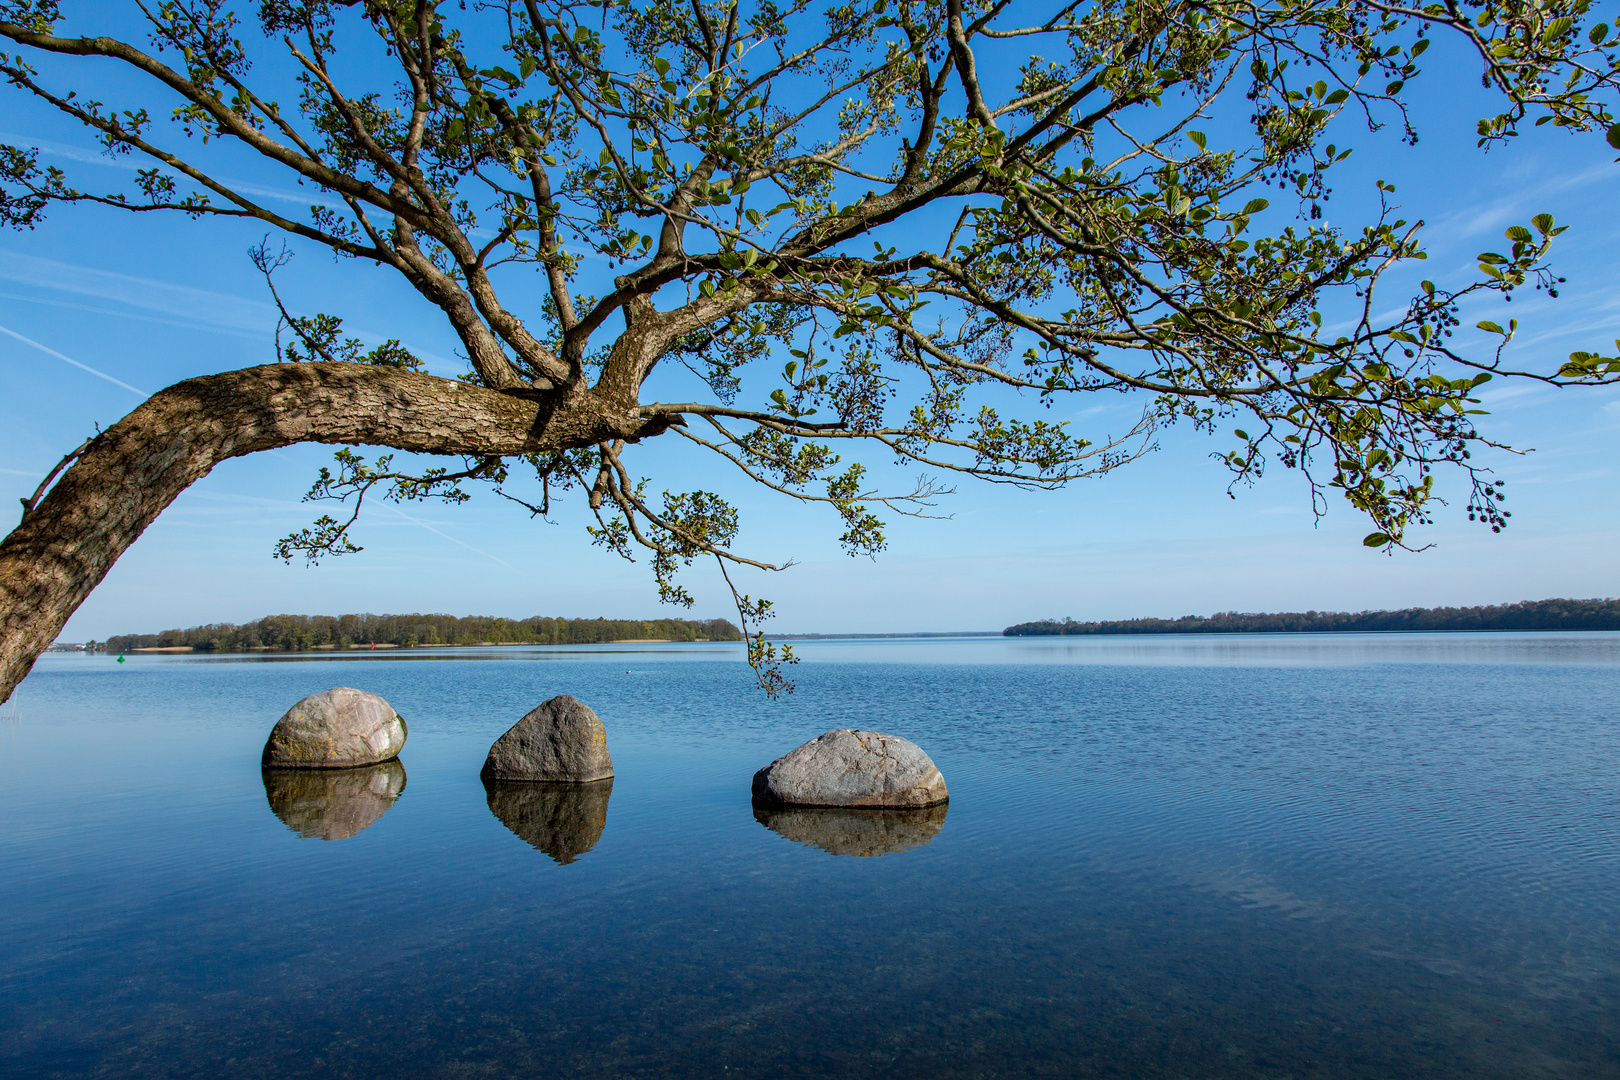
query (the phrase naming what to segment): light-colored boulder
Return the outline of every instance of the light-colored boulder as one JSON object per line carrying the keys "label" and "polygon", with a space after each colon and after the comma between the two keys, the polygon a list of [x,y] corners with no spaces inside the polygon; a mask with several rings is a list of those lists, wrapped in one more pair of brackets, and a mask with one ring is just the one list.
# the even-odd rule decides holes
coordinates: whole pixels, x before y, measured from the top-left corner
{"label": "light-colored boulder", "polygon": [[480,776],[487,780],[545,781],[582,783],[611,778],[614,774],[603,723],[593,711],[570,695],[560,695],[545,702],[527,714],[492,745]]}
{"label": "light-colored boulder", "polygon": [[900,852],[928,844],[942,829],[949,806],[943,803],[928,807],[911,809],[824,807],[786,807],[757,804],[754,809],[756,820],[769,829],[790,840],[841,856],[874,857]]}
{"label": "light-colored boulder", "polygon": [[753,798],[765,804],[807,806],[870,807],[926,807],[946,802],[948,795],[944,779],[929,757],[915,744],[903,738],[865,730],[839,729],[826,733],[788,753],[757,773],[753,781]]}
{"label": "light-colored boulder", "polygon": [[385,762],[398,756],[407,738],[406,723],[384,699],[373,693],[341,687],[310,695],[294,705],[274,727],[263,751],[262,764],[264,768],[348,768]]}
{"label": "light-colored boulder", "polygon": [[405,788],[406,774],[398,759],[375,765],[342,770],[266,769],[261,773],[272,812],[300,837],[336,840],[349,838],[376,822],[392,805]]}
{"label": "light-colored boulder", "polygon": [[490,812],[516,835],[560,864],[568,864],[593,848],[603,835],[613,782],[612,778],[588,783],[568,783],[485,780],[486,794]]}

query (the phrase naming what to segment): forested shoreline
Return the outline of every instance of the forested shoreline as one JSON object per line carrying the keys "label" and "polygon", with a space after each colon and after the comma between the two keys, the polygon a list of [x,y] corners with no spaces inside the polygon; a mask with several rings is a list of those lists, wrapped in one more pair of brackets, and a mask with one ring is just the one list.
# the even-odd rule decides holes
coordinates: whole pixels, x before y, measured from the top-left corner
{"label": "forested shoreline", "polygon": [[1207,617],[1189,615],[1174,619],[1146,618],[1090,622],[1043,620],[1006,627],[1003,636],[1039,636],[1216,633],[1396,632],[1583,630],[1620,630],[1620,599],[1550,599],[1502,605],[1469,607],[1411,608],[1393,611],[1257,613],[1220,612]]}
{"label": "forested shoreline", "polygon": [[491,644],[525,644],[538,645],[589,644],[628,640],[695,641],[737,641],[742,637],[736,626],[724,619],[702,620],[672,619],[634,620],[533,617],[522,619],[436,614],[366,614],[334,616],[274,615],[244,624],[219,623],[155,633],[116,635],[94,645],[109,652],[189,648],[198,652],[299,651],[321,648],[413,647]]}

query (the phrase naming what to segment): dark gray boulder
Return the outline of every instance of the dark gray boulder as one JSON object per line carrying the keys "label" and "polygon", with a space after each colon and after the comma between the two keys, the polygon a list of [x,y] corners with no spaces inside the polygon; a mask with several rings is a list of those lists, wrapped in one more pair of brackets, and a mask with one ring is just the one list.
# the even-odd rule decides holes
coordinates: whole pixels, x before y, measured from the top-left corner
{"label": "dark gray boulder", "polygon": [[810,807],[786,807],[755,804],[755,819],[769,829],[790,840],[841,856],[874,857],[900,852],[928,844],[942,829],[948,809],[947,803],[916,809]]}
{"label": "dark gray boulder", "polygon": [[321,769],[348,768],[379,763],[397,758],[407,739],[406,723],[384,699],[373,693],[342,687],[313,694],[297,702],[275,725],[265,746],[261,763],[264,768],[304,768]]}
{"label": "dark gray boulder", "polygon": [[545,702],[527,714],[492,745],[481,773],[484,780],[542,781],[584,783],[610,778],[614,775],[603,723],[592,710],[570,695],[560,695]]}
{"label": "dark gray boulder", "polygon": [[603,834],[613,782],[612,778],[588,783],[571,783],[485,780],[487,800],[492,814],[516,835],[560,864],[571,863],[595,846]]}
{"label": "dark gray boulder", "polygon": [[392,760],[381,764],[341,770],[265,769],[262,773],[267,799],[273,813],[290,829],[301,837],[337,840],[349,838],[376,822],[392,805],[405,788],[406,774],[399,761]]}
{"label": "dark gray boulder", "polygon": [[856,729],[836,729],[802,745],[756,773],[753,782],[753,799],[768,805],[859,807],[925,807],[943,803],[949,798],[944,779],[929,757],[916,744],[900,737]]}

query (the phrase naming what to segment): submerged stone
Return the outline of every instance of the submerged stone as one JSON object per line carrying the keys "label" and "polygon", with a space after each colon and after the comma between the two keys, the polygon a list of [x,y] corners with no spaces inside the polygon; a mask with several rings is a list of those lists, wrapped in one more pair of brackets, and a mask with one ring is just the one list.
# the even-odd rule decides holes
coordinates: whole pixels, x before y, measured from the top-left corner
{"label": "submerged stone", "polygon": [[484,780],[542,781],[584,783],[611,778],[614,774],[602,720],[590,709],[570,695],[560,695],[541,704],[521,719],[492,745],[481,773]]}
{"label": "submerged stone", "polygon": [[864,730],[838,728],[806,743],[757,772],[753,780],[753,797],[761,803],[780,805],[850,807],[924,807],[943,803],[949,798],[944,779],[929,757],[915,744],[903,738]]}
{"label": "submerged stone", "polygon": [[487,800],[491,813],[516,835],[560,864],[571,863],[596,845],[604,832],[607,810],[614,780],[608,779],[584,783],[485,780]]}
{"label": "submerged stone", "polygon": [[292,706],[274,727],[264,748],[261,765],[266,768],[348,768],[385,762],[398,756],[407,738],[406,723],[384,699],[375,694],[342,686],[307,696]]}
{"label": "submerged stone", "polygon": [[896,853],[928,844],[942,829],[948,809],[948,804],[940,803],[933,806],[913,809],[818,807],[787,807],[756,804],[753,815],[765,827],[790,840],[842,856],[873,857]]}
{"label": "submerged stone", "polygon": [[376,822],[393,804],[406,786],[406,774],[398,759],[381,764],[341,770],[281,769],[263,769],[262,776],[270,809],[290,829],[301,837],[337,840],[349,838]]}

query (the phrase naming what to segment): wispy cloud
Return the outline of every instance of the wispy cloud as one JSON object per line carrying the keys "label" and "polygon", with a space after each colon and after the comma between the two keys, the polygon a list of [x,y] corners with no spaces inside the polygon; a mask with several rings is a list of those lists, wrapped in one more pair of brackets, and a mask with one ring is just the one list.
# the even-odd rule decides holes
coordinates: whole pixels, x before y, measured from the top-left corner
{"label": "wispy cloud", "polygon": [[1556,393],[1557,389],[1543,382],[1520,380],[1508,383],[1496,383],[1476,395],[1485,406],[1494,407],[1510,401]]}
{"label": "wispy cloud", "polygon": [[84,364],[42,344],[0,325],[0,332],[25,344],[86,372],[114,384],[143,398],[151,396],[148,392],[137,388],[91,366]]}
{"label": "wispy cloud", "polygon": [[[0,279],[35,289],[110,301],[114,306],[81,304],[59,298],[0,291],[0,298],[48,304],[107,316],[133,318],[156,323],[205,330],[269,343],[278,314],[272,304],[231,294],[93,268],[22,253],[0,250]],[[466,362],[406,343],[408,347],[428,364],[430,372],[452,377],[466,370]],[[345,331],[369,345],[381,344],[389,335],[346,324]]]}
{"label": "wispy cloud", "polygon": [[1533,186],[1516,190],[1514,194],[1482,205],[1472,206],[1443,217],[1432,223],[1426,231],[1426,242],[1431,246],[1460,241],[1503,226],[1517,219],[1527,219],[1536,211],[1527,209],[1535,199],[1582,188],[1614,178],[1613,165],[1605,163],[1565,176],[1553,177]]}
{"label": "wispy cloud", "polygon": [[72,264],[19,252],[0,250],[0,279],[39,289],[109,300],[140,310],[162,314],[190,325],[253,331],[264,335],[275,324],[275,310],[272,305],[231,294]]}
{"label": "wispy cloud", "polygon": [[[103,316],[135,320],[152,324],[191,329],[198,329],[196,323],[182,319],[104,305],[83,304],[46,296],[31,296],[20,293],[0,291],[0,299],[48,306]],[[208,326],[208,331],[250,340],[266,341],[266,334],[261,330],[257,332],[220,326]]]}
{"label": "wispy cloud", "polygon": [[[95,165],[132,172],[155,163],[151,159],[130,155],[111,155],[92,149],[0,131],[0,140],[10,144],[35,148],[47,155],[84,164]],[[316,205],[336,209],[346,208],[341,199],[325,192],[291,191],[224,176],[213,176],[215,180],[227,188],[246,196],[292,203],[304,206]],[[188,182],[185,177],[170,173],[182,182]]]}

